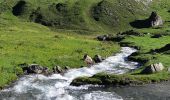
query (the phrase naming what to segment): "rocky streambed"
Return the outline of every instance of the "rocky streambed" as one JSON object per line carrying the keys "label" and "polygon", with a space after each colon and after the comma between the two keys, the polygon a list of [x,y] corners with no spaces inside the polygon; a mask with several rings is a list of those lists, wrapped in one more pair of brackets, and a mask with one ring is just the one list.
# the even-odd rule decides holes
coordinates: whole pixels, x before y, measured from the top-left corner
{"label": "rocky streambed", "polygon": [[[130,70],[135,69],[138,67],[138,63],[134,62],[127,61],[127,57],[133,53],[137,51],[136,50],[128,47],[122,47],[121,53],[119,53],[113,56],[107,58],[107,59],[100,63],[92,66],[93,67],[85,67],[77,69],[71,69],[62,75],[60,74],[53,74],[49,76],[39,75],[41,74],[30,75],[26,75],[21,78],[15,83],[13,87],[0,91],[0,100],[124,100],[122,99],[129,100],[137,100],[135,99],[144,100],[150,100],[156,98],[158,99],[162,97],[167,98],[169,98],[169,94],[170,92],[168,92],[170,88],[168,85],[151,85],[144,87],[136,87],[114,88],[107,88],[102,86],[94,85],[72,86],[70,84],[75,78],[85,76],[89,77],[93,76],[93,75],[101,72],[105,72],[117,74],[122,74],[127,72]],[[156,87],[158,86],[159,88]]]}

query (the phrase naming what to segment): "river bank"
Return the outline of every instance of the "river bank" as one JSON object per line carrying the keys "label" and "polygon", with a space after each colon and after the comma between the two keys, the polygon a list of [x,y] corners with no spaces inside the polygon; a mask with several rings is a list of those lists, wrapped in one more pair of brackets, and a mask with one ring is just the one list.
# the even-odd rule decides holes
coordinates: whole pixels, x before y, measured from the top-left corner
{"label": "river bank", "polygon": [[[103,72],[113,73],[120,74],[128,72],[131,69],[136,69],[137,65],[137,63],[127,61],[127,57],[131,54],[137,50],[131,48],[125,47],[123,47],[121,51],[121,53],[119,53],[114,56],[112,56],[108,58],[101,63],[95,65],[91,67],[85,67],[77,69],[71,69],[63,75],[58,74],[54,74],[50,76],[38,75],[27,75],[23,77],[22,77],[16,82],[14,86],[7,89],[2,90],[0,93],[1,98],[5,99],[3,100],[16,99],[18,100],[23,99],[30,99],[37,100],[35,99],[48,100],[54,100],[52,99],[59,100],[63,99],[66,100],[76,100],[76,99],[80,100],[80,98],[76,98],[76,95],[71,93],[77,92],[80,90],[86,90],[91,86],[89,85],[74,87],[76,86],[70,86],[70,84],[72,81],[74,79],[81,76],[85,76],[90,77],[98,73]],[[112,95],[112,93],[98,92],[97,93],[98,96],[100,94],[107,95],[106,97],[102,97],[101,100],[103,100],[103,98],[110,98],[109,94],[110,95],[114,98],[121,100],[121,98],[120,96]],[[87,94],[90,95],[90,93]],[[87,96],[84,97],[87,98]],[[91,93],[93,92],[92,90]]]}

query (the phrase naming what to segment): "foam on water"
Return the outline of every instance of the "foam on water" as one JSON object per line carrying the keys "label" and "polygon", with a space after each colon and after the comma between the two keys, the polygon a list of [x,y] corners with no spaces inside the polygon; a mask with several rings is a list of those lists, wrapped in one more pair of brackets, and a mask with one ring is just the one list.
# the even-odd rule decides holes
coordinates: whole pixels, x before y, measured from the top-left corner
{"label": "foam on water", "polygon": [[[101,63],[94,65],[91,67],[85,67],[77,69],[72,69],[63,75],[58,74],[54,74],[48,77],[47,76],[39,75],[28,75],[21,78],[12,88],[8,89],[6,89],[0,92],[0,98],[3,98],[3,100],[53,100],[122,100],[122,98],[116,94],[112,92],[92,91],[91,91],[80,93],[80,91],[87,90],[92,85],[78,86],[80,87],[70,86],[70,82],[74,79],[81,76],[92,76],[97,73],[105,71],[105,72],[119,74],[125,73],[129,70],[131,69],[135,69],[137,67],[137,63],[131,62],[126,61],[126,58],[131,54],[137,50],[127,47],[122,47],[121,53],[119,53],[114,56],[109,57]],[[78,93],[79,95],[76,94]]]}

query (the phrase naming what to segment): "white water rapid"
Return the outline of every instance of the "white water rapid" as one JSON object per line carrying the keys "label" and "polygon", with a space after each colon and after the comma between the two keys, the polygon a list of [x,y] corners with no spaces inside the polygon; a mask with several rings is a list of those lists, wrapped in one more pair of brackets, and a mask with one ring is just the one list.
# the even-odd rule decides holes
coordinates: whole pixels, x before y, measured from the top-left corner
{"label": "white water rapid", "polygon": [[[136,50],[128,47],[122,47],[121,53],[119,53],[114,56],[109,57],[101,63],[100,63],[89,68],[90,67],[85,67],[77,69],[72,69],[63,75],[58,74],[54,74],[48,77],[47,76],[39,75],[28,75],[21,78],[16,82],[14,86],[8,89],[3,89],[5,90],[0,91],[0,100],[123,100],[122,97],[113,92],[106,92],[96,89],[88,89],[91,87],[96,87],[91,85],[89,85],[76,87],[74,86],[69,86],[73,79],[74,79],[81,76],[92,76],[97,73],[102,72],[106,72],[110,73],[121,74],[125,73],[131,69],[133,69],[137,68],[137,63],[127,61],[127,57],[134,52],[136,52]],[[100,86],[97,87],[100,88]]]}

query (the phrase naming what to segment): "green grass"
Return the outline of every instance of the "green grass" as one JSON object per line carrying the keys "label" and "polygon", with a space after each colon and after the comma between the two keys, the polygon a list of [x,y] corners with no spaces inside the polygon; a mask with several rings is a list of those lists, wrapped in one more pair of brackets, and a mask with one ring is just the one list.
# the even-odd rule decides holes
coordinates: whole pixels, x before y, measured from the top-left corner
{"label": "green grass", "polygon": [[[64,29],[77,31],[78,30],[82,32],[87,31],[93,33],[109,33],[113,34],[117,32],[126,30],[131,28],[130,24],[128,23],[140,17],[145,17],[149,15],[150,11],[146,6],[141,3],[139,3],[134,0],[104,0],[105,1],[101,3],[101,2],[102,0],[49,0],[24,0],[26,1],[26,5],[23,9],[20,16],[19,17],[23,19],[28,21],[30,18],[31,13],[36,11],[38,7],[39,8],[38,13],[42,15],[42,21],[51,25],[48,26],[59,29]],[[16,5],[19,0],[7,0],[9,1],[4,0],[3,1],[0,5],[0,10],[5,11],[12,11],[12,7]],[[58,3],[65,4],[65,6],[59,11],[56,10],[56,6]],[[94,16],[98,15],[96,16],[98,16],[100,20],[96,21],[93,17]],[[96,10],[93,9],[97,8],[100,12],[100,14],[97,14]],[[102,6],[97,6],[100,2]]]}
{"label": "green grass", "polygon": [[148,59],[149,57],[150,63],[162,62],[165,65],[163,66],[170,67],[170,56],[168,54],[158,53],[154,54],[148,53],[152,50],[159,49],[165,46],[165,45],[170,43],[170,36],[164,36],[160,38],[151,38],[151,36],[149,35],[147,35],[143,37],[131,37],[127,38],[122,42],[127,42],[132,43],[129,45],[134,45],[140,47],[141,49],[139,50],[140,54],[134,58],[139,59]]}
{"label": "green grass", "polygon": [[34,63],[49,67],[50,68],[55,67],[53,66],[58,65],[62,67],[66,66],[70,66],[72,68],[77,68],[81,66],[86,66],[86,64],[81,60],[83,57],[85,53],[86,53],[93,57],[94,55],[99,54],[104,57],[110,56],[111,55],[117,52],[119,52],[120,48],[118,44],[106,42],[100,42],[95,39],[96,36],[80,35],[76,33],[70,32],[60,32],[52,31],[47,27],[31,22],[26,22],[14,16],[9,12],[4,13],[0,14],[0,69],[0,87],[4,87],[4,86],[17,78],[16,74],[17,75],[22,74],[21,68],[20,68],[16,65],[24,63],[30,64]]}
{"label": "green grass", "polygon": [[[154,10],[157,11],[166,22],[162,27],[151,28],[141,29],[134,29],[136,30],[140,32],[155,33],[166,33],[170,32],[170,22],[170,18],[168,10],[170,10],[170,0],[154,0],[152,4],[148,7],[141,3],[137,3],[136,1],[132,0],[105,0],[101,2],[103,0],[26,0],[26,5],[18,18],[12,14],[12,8],[16,5],[19,0],[0,0],[0,82],[0,87],[3,87],[7,84],[16,79],[17,79],[17,75],[22,74],[21,69],[16,65],[23,63],[29,63],[27,64],[36,63],[51,68],[52,66],[59,65],[63,67],[65,66],[69,66],[73,68],[78,67],[85,64],[81,59],[84,54],[87,53],[92,57],[96,54],[99,54],[105,57],[117,52],[121,49],[118,44],[110,42],[105,43],[94,40],[97,34],[105,34],[107,33],[114,34],[120,31],[124,31],[126,30],[133,29],[129,24],[131,22],[137,19],[143,19],[148,18],[149,14]],[[140,51],[139,59],[149,59],[150,63],[157,62],[162,62],[168,68],[170,65],[169,61],[170,57],[164,54],[159,54],[153,55],[146,53],[153,49],[160,48],[169,42],[169,36],[158,39],[153,39],[148,36],[143,37],[130,37],[124,40],[124,42],[130,42],[134,45],[142,48]],[[46,27],[39,24],[35,24],[32,18],[30,21],[30,16],[33,12],[42,15],[41,22],[48,24],[49,27]],[[56,11],[56,4],[61,3],[65,5],[60,11]],[[100,17],[98,21],[94,20],[94,16]],[[98,14],[94,9],[96,8],[100,13]],[[161,75],[158,75],[156,73],[154,78]],[[96,84],[99,80],[95,80]],[[98,6],[100,2],[102,4]],[[90,83],[93,79],[89,81]],[[154,57],[155,59],[151,59]]]}

